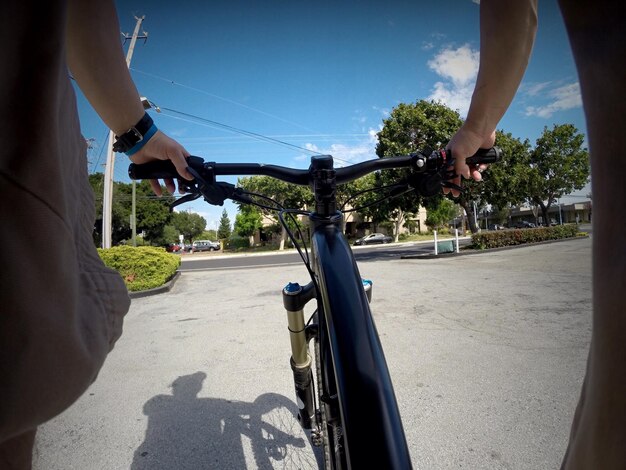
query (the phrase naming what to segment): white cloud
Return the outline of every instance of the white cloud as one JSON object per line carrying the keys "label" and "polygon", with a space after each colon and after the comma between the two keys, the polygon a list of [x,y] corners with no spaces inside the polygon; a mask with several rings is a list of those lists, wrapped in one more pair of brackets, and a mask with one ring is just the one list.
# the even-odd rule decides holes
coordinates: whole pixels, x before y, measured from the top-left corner
{"label": "white cloud", "polygon": [[[546,98],[550,101],[546,104],[535,106],[527,106],[525,112],[526,116],[535,116],[543,118],[548,118],[557,112],[575,108],[582,106],[582,99],[578,81],[555,88],[551,88],[549,83],[539,85],[546,85],[537,90],[530,89],[527,93],[531,96],[541,98]],[[530,92],[535,90],[535,95]],[[542,92],[547,89],[545,93]]]}
{"label": "white cloud", "polygon": [[453,109],[457,109],[462,115],[466,114],[470,103],[479,64],[479,51],[472,49],[469,43],[457,48],[446,48],[438,52],[428,63],[429,68],[443,79],[435,83],[429,99],[442,102]]}
{"label": "white cloud", "polygon": [[372,109],[377,112],[384,118],[388,118],[390,115],[390,110],[387,108],[381,108],[377,106],[373,106]]}
{"label": "white cloud", "polygon": [[448,48],[442,50],[432,59],[428,63],[429,68],[443,78],[450,80],[456,85],[464,85],[475,80],[478,71],[479,57],[479,51],[473,49],[467,44],[456,49]]}
{"label": "white cloud", "polygon": [[531,96],[535,96],[539,95],[542,91],[551,85],[551,82],[543,82],[541,83],[535,83],[525,86],[525,91],[527,95]]}
{"label": "white cloud", "polygon": [[[352,145],[343,143],[333,143],[328,146],[322,148],[312,143],[306,143],[305,148],[319,154],[325,154],[332,155],[335,159],[335,165],[339,167],[346,164],[351,164],[375,158],[375,149],[378,141],[377,134],[381,128],[378,129],[370,128],[365,138]],[[304,158],[310,158],[310,155]]]}

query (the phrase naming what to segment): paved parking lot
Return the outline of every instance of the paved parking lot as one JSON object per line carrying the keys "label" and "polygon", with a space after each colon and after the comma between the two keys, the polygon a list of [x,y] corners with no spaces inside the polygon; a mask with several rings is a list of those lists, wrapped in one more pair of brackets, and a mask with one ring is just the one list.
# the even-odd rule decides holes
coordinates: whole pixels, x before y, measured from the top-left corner
{"label": "paved parking lot", "polygon": [[[362,276],[374,280],[373,311],[392,375],[415,469],[557,469],[563,454],[584,371],[591,324],[591,241],[584,239],[476,255],[424,260],[383,259],[359,263]],[[171,469],[316,468],[316,455],[294,417],[295,408],[289,364],[289,343],[279,290],[289,281],[306,282],[307,274],[303,266],[184,273],[169,293],[134,300],[125,323],[125,332],[92,387],[74,406],[39,430],[36,446],[35,468],[40,470],[99,469]]]}

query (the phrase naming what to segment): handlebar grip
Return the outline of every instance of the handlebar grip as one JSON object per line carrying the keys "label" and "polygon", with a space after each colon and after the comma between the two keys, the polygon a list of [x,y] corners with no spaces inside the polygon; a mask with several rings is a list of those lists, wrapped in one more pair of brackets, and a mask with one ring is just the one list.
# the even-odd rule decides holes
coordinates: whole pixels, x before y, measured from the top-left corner
{"label": "handlebar grip", "polygon": [[[174,165],[171,160],[156,160],[151,162],[143,164],[138,164],[130,163],[128,171],[129,177],[134,180],[153,179],[160,179],[179,178],[179,175]],[[204,162],[203,158],[191,156],[187,158],[188,166],[196,168],[201,167]]]}
{"label": "handlebar grip", "polygon": [[502,156],[502,150],[498,147],[493,147],[489,149],[479,149],[473,156],[466,158],[466,164],[474,164],[474,165],[495,163],[501,160]]}

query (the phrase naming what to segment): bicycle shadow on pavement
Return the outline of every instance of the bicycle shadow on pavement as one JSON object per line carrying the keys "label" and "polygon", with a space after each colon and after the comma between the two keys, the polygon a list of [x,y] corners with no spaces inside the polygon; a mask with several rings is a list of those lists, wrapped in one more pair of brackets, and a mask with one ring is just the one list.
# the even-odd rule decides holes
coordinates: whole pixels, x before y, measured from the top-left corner
{"label": "bicycle shadow on pavement", "polygon": [[134,453],[131,470],[255,468],[261,469],[284,468],[318,468],[318,452],[312,450],[308,436],[297,420],[297,409],[293,401],[279,394],[269,393],[261,395],[252,403],[222,399],[198,397],[206,376],[203,372],[178,377],[171,385],[172,395],[156,395],[145,403],[142,411],[149,418],[144,440]]}

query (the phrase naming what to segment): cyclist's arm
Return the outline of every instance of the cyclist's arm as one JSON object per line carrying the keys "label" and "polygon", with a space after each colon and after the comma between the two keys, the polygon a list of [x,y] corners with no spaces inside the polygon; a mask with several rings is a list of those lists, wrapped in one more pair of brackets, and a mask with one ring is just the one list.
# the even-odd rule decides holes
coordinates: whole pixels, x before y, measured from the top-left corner
{"label": "cyclist's arm", "polygon": [[[143,117],[144,111],[139,94],[133,82],[127,67],[120,40],[120,30],[114,3],[109,0],[69,0],[68,5],[66,46],[68,65],[74,78],[90,103],[110,129],[117,135],[123,134]],[[180,144],[159,131],[145,146],[131,157],[134,162],[141,163],[155,159],[171,159],[180,174],[192,180],[191,175],[186,172],[185,156],[190,155]],[[158,186],[153,185],[156,191]]]}
{"label": "cyclist's arm", "polygon": [[492,147],[494,143],[496,126],[508,108],[516,93],[528,63],[534,41],[537,24],[537,0],[482,0],[480,4],[480,65],[476,83],[467,117],[462,127],[452,138],[449,146],[457,159],[456,172],[467,178],[471,176],[479,180],[481,176],[476,172],[470,176],[470,170],[463,160],[473,154],[481,147],[486,148]]}

